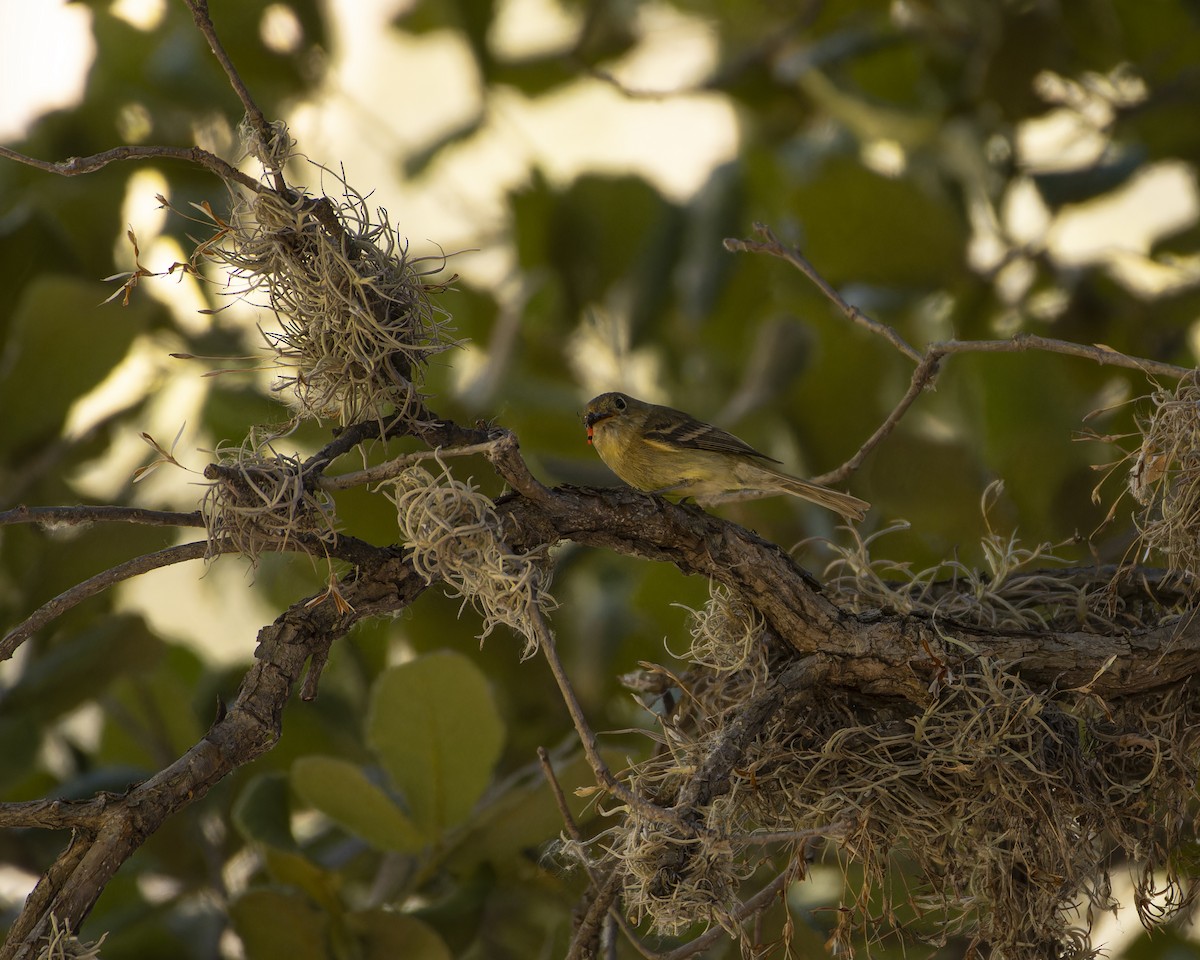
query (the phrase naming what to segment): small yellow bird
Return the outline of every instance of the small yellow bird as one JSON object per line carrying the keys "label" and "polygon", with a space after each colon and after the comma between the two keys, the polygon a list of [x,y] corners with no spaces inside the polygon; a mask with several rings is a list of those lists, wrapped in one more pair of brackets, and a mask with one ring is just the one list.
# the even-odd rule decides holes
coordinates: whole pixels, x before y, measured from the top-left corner
{"label": "small yellow bird", "polygon": [[589,441],[616,476],[637,489],[654,493],[675,493],[694,497],[699,504],[711,504],[742,492],[765,495],[787,493],[835,511],[850,519],[861,520],[871,505],[861,499],[792,476],[769,465],[777,462],[728,432],[675,409],[645,402],[616,391],[595,396],[588,404],[584,419]]}

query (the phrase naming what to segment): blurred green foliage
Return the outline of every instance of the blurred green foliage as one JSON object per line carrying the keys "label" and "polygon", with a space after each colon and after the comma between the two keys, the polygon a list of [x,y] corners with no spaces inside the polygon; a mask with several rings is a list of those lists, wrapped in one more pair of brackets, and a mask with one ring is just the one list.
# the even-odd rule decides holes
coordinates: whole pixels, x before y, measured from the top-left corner
{"label": "blurred green foliage", "polygon": [[[782,261],[724,252],[721,240],[767,221],[863,310],[917,345],[951,336],[992,339],[1024,330],[1188,365],[1200,293],[1193,281],[1154,294],[1131,291],[1103,263],[1065,264],[1041,245],[1016,242],[989,268],[972,261],[971,245],[1019,180],[1030,178],[1051,213],[1110,195],[1156,163],[1200,160],[1200,12],[1187,0],[1099,0],[1074,5],[951,0],[785,4],[676,0],[671,7],[710,26],[718,60],[702,90],[733,106],[741,142],[691,201],[671,199],[635,172],[590,171],[563,185],[535,167],[508,195],[505,222],[479,245],[510,245],[526,294],[514,326],[500,288],[465,279],[441,301],[490,366],[485,380],[464,380],[452,352],[431,369],[432,406],[445,417],[495,419],[516,431],[533,466],[548,482],[613,482],[585,445],[577,415],[587,397],[574,363],[580,331],[597,311],[619,315],[632,351],[653,359],[662,399],[725,425],[809,475],[833,468],[857,449],[906,389],[912,365],[880,340],[847,323],[806,279]],[[560,874],[542,855],[563,826],[534,762],[535,747],[570,743],[567,713],[541,662],[519,663],[519,640],[497,634],[478,650],[473,614],[433,589],[397,622],[367,624],[334,648],[318,701],[289,705],[282,744],[153,837],[106,891],[87,930],[111,930],[104,957],[213,957],[227,928],[237,932],[248,957],[511,957],[561,954],[586,877]],[[241,356],[258,334],[218,320],[200,334],[137,290],[130,307],[101,306],[114,263],[129,164],[68,180],[5,161],[0,164],[0,408],[0,493],[4,506],[79,502],[79,474],[143,431],[158,383],[81,434],[63,433],[70,411],[148,334],[201,356]],[[1057,355],[954,357],[942,377],[851,482],[875,507],[868,526],[906,517],[913,529],[885,540],[886,555],[919,568],[951,555],[978,561],[979,496],[992,478],[1007,482],[997,521],[1035,542],[1092,535],[1120,485],[1092,504],[1093,467],[1119,456],[1103,443],[1075,443],[1088,412],[1115,403],[1095,424],[1100,433],[1126,433],[1146,379]],[[253,632],[240,636],[231,663],[159,630],[106,596],[85,604],[0,667],[0,798],[87,795],[147,777],[196,741],[253,656]],[[239,105],[182,4],[172,3],[155,31],[134,30],[105,3],[90,3],[98,52],[82,104],[41,119],[17,149],[47,160],[92,154],[121,144],[121,112],[136,103],[151,123],[141,142],[186,145],[215,115],[234,128]],[[615,677],[686,643],[686,608],[703,604],[708,587],[661,567],[564,545],[557,556],[555,630],[587,712],[600,730],[650,725]],[[583,24],[571,45],[520,59],[499,55],[490,41],[498,4],[424,0],[389,28],[423,37],[448,30],[464,38],[476,66],[482,106],[478,115],[394,162],[417,182],[478,133],[502,89],[544,98],[609,67],[642,41],[647,3],[563,3]],[[0,529],[0,610],[8,626],[75,582],[170,541],[161,529],[39,531]],[[270,118],[317,90],[336,34],[316,0],[290,2],[305,34],[300,50],[278,55],[259,39],[265,2],[212,1],[211,14],[247,85]],[[1048,73],[1083,85],[1121,71],[1144,81],[1145,97],[1113,108],[1102,157],[1052,171],[1023,170],[1015,149],[1021,125],[1052,110],[1037,80]],[[284,418],[256,380],[212,379],[192,433],[237,442],[251,424]],[[266,557],[257,571],[219,587],[255,594],[276,610],[321,590],[323,573],[304,560]],[[787,547],[833,532],[830,519],[809,506],[770,500],[724,511]],[[394,509],[380,497],[354,490],[338,498],[343,529],[381,544],[394,540]],[[26,831],[0,836],[0,864],[40,874],[64,840]],[[224,194],[202,169],[161,162],[175,209]],[[190,509],[200,490],[181,472],[170,496],[116,482],[111,501]],[[1126,509],[1113,527],[1060,553],[1117,560],[1130,542]],[[1161,265],[1196,257],[1200,226],[1162,237],[1151,252]],[[615,767],[652,749],[645,736],[606,735]],[[828,910],[801,908],[802,943],[818,944],[833,921]],[[580,758],[560,748],[556,764],[567,788],[589,782]],[[1009,294],[998,279],[1017,260],[1029,273],[1021,293]],[[196,569],[195,590],[219,617],[226,602]],[[499,494],[485,460],[454,464]],[[186,248],[195,226],[172,217],[165,229]],[[803,544],[799,560],[819,572],[825,555]],[[308,428],[295,442],[315,446],[322,435]],[[597,812],[572,796],[578,816]]]}

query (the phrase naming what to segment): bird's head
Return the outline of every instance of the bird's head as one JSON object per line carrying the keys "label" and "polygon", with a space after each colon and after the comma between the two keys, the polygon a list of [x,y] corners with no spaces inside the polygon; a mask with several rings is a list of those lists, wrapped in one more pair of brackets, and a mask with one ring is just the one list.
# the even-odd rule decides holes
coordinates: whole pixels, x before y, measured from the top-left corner
{"label": "bird's head", "polygon": [[622,393],[616,392],[608,392],[593,398],[587,405],[583,420],[587,432],[589,444],[593,441],[594,431],[597,425],[622,416],[633,406],[640,402]]}

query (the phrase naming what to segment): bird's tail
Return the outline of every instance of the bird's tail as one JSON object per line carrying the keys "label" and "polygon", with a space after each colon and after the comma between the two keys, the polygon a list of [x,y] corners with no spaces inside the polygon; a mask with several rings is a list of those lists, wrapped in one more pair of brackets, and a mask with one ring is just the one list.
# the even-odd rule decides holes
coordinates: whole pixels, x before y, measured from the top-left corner
{"label": "bird's tail", "polygon": [[779,472],[774,475],[780,482],[780,487],[788,493],[832,510],[851,520],[861,521],[870,507],[869,503],[850,494],[830,489],[808,481]]}
{"label": "bird's tail", "polygon": [[791,475],[766,464],[754,463],[743,457],[735,462],[736,486],[731,481],[725,489],[715,494],[711,493],[694,494],[697,504],[706,505],[735,500],[751,499],[781,493],[793,495],[834,511],[851,520],[862,520],[870,507],[869,503],[850,494],[837,491]]}

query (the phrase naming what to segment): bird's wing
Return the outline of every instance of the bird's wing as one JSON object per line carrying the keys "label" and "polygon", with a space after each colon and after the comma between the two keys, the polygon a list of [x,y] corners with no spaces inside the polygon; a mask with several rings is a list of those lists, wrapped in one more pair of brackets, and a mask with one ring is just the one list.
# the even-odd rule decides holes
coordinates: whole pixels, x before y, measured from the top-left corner
{"label": "bird's wing", "polygon": [[751,456],[772,462],[780,462],[758,451],[739,438],[711,424],[698,420],[683,412],[663,407],[655,407],[648,416],[645,425],[645,441],[666,449],[694,449]]}

